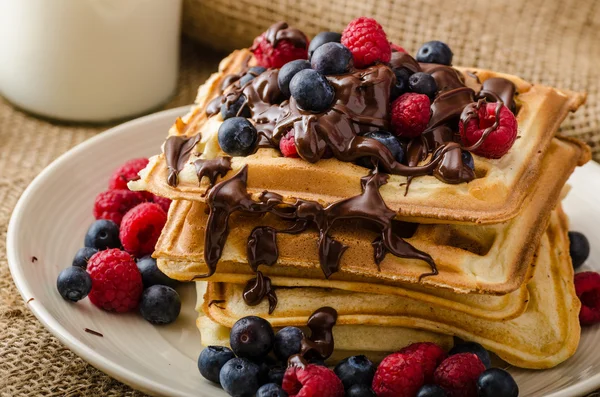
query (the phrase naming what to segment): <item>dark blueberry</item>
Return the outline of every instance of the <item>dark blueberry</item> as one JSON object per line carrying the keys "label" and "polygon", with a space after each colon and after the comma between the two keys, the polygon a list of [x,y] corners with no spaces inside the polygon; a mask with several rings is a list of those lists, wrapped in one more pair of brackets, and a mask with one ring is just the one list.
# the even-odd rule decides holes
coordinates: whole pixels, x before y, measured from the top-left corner
{"label": "dark blueberry", "polygon": [[84,247],[79,249],[74,257],[72,264],[73,266],[77,266],[85,269],[87,268],[87,264],[89,260],[95,253],[99,252],[99,250],[95,248],[89,247]]}
{"label": "dark blueberry", "polygon": [[239,397],[250,397],[254,396],[259,387],[258,375],[259,373],[259,366],[247,359],[243,358],[233,358],[226,363],[221,369],[219,378],[221,386],[230,396]]}
{"label": "dark blueberry", "polygon": [[474,170],[475,166],[473,157],[471,153],[467,151],[462,151],[462,155],[461,153],[463,164],[466,165],[473,170]]}
{"label": "dark blueberry", "polygon": [[286,367],[282,365],[278,366],[276,366],[270,369],[268,375],[268,382],[270,383],[274,383],[280,385],[282,385],[283,378],[285,374],[286,370]]}
{"label": "dark blueberry", "polygon": [[254,75],[254,76],[258,76],[267,70],[267,68],[260,66],[255,66],[248,69],[248,73]]}
{"label": "dark blueberry", "polygon": [[57,288],[61,296],[66,300],[76,302],[86,297],[92,289],[92,281],[86,270],[81,267],[75,266],[71,266],[61,271],[58,276],[57,281]]}
{"label": "dark blueberry", "polygon": [[311,65],[309,61],[301,59],[298,59],[287,63],[281,68],[278,74],[278,85],[281,92],[286,98],[289,98],[290,94],[289,86],[290,82],[295,75],[300,71],[306,69],[310,69]]}
{"label": "dark blueberry", "polygon": [[272,348],[274,339],[274,332],[269,322],[257,316],[247,316],[237,321],[233,326],[230,333],[230,344],[232,349],[237,356],[257,360],[264,358]]}
{"label": "dark blueberry", "polygon": [[300,352],[301,344],[304,334],[299,328],[290,326],[279,330],[275,336],[273,350],[278,359],[287,363],[289,357]]}
{"label": "dark blueberry", "polygon": [[394,86],[392,86],[391,95],[391,102],[397,98],[401,95],[409,91],[409,85],[408,80],[411,75],[411,71],[405,68],[398,69],[393,69],[396,77],[396,82]]}
{"label": "dark blueberry", "polygon": [[335,374],[339,377],[343,384],[345,389],[349,389],[351,386],[359,384],[371,385],[375,372],[375,367],[371,361],[363,355],[349,357],[343,360],[336,365],[334,369]]}
{"label": "dark blueberry", "polygon": [[259,75],[266,71],[266,68],[259,66],[254,66],[256,67],[251,67],[246,74],[242,76],[239,80],[240,83],[239,83],[242,87]]}
{"label": "dark blueberry", "polygon": [[362,384],[356,384],[346,390],[346,392],[345,396],[348,397],[376,397],[376,395],[370,387],[370,386]]}
{"label": "dark blueberry", "polygon": [[221,115],[224,120],[238,116],[247,118],[251,116],[249,106],[247,106],[247,100],[245,95],[240,95],[238,99],[231,103],[226,102],[221,105]]}
{"label": "dark blueberry", "polygon": [[429,384],[421,387],[418,392],[416,397],[447,397],[447,395],[445,391],[439,386],[431,384]]}
{"label": "dark blueberry", "polygon": [[219,376],[221,369],[227,362],[235,357],[234,353],[229,348],[221,346],[209,346],[203,349],[198,359],[198,368],[202,376],[212,382],[219,383]]}
{"label": "dark blueberry", "polygon": [[144,319],[153,324],[161,325],[171,323],[176,320],[180,312],[181,306],[181,301],[179,295],[173,288],[162,285],[154,285],[144,290],[141,299],[139,307],[140,312]]}
{"label": "dark blueberry", "polygon": [[433,101],[437,93],[438,89],[435,79],[430,75],[426,73],[420,72],[412,74],[409,78],[409,90],[413,92],[426,95]]}
{"label": "dark blueberry", "polygon": [[472,353],[476,354],[485,366],[487,368],[491,368],[491,359],[488,351],[484,347],[477,343],[473,342],[465,342],[456,345],[449,351],[449,355],[453,355],[461,353]]}
{"label": "dark blueberry", "polygon": [[324,75],[332,75],[345,73],[349,70],[353,63],[353,56],[349,49],[340,43],[332,42],[324,44],[317,49],[311,58],[311,65],[313,69]]}
{"label": "dark blueberry", "polygon": [[434,63],[446,65],[451,65],[453,56],[452,52],[448,45],[440,41],[429,41],[421,46],[416,55],[416,59],[418,62],[429,63]]}
{"label": "dark blueberry", "polygon": [[247,73],[240,78],[239,83],[240,81],[240,86],[244,86],[245,85],[249,82],[253,80],[256,76],[255,76],[251,74]]}
{"label": "dark blueberry", "polygon": [[177,287],[180,283],[179,281],[171,279],[160,270],[157,266],[157,260],[149,256],[145,256],[137,261],[137,266],[141,274],[144,287],[147,288],[154,285],[165,285],[173,288]]}
{"label": "dark blueberry", "polygon": [[571,231],[568,234],[570,242],[570,254],[574,268],[579,268],[585,261],[588,257],[590,252],[590,245],[588,240],[585,235],[579,232]]}
{"label": "dark blueberry", "polygon": [[289,84],[291,96],[295,99],[300,108],[307,111],[318,112],[322,112],[329,108],[333,101],[335,96],[335,91],[327,79],[323,75],[312,69],[306,69],[298,72],[292,79]]}
{"label": "dark blueberry", "polygon": [[268,383],[270,383],[269,378],[269,373],[270,369],[276,365],[276,360],[269,356],[267,356],[262,359],[263,360],[253,361],[259,365],[259,384],[262,385]]}
{"label": "dark blueberry", "polygon": [[315,36],[312,40],[309,45],[308,51],[308,55],[309,59],[311,59],[315,50],[324,44],[331,42],[335,42],[340,43],[341,41],[341,34],[336,32],[321,32]]}
{"label": "dark blueberry", "polygon": [[269,383],[260,387],[256,393],[256,397],[287,397],[288,395],[280,386],[274,383]]}
{"label": "dark blueberry", "polygon": [[233,117],[225,120],[221,125],[218,131],[218,141],[221,148],[224,152],[231,156],[246,156],[252,152],[255,146],[257,139],[257,130],[251,122],[245,118],[241,117]]}
{"label": "dark blueberry", "polygon": [[517,397],[519,394],[519,389],[517,384],[511,375],[505,370],[498,368],[492,368],[483,372],[480,376],[477,382],[478,397]]}
{"label": "dark blueberry", "polygon": [[[404,151],[402,147],[396,137],[390,133],[386,131],[376,131],[364,135],[365,138],[371,138],[377,140],[388,148],[392,155],[397,161],[401,163],[404,158]],[[356,163],[360,165],[367,168],[373,168],[372,162],[370,158],[365,157],[359,159]]]}
{"label": "dark blueberry", "polygon": [[113,221],[101,219],[95,221],[89,228],[86,234],[84,242],[84,246],[103,250],[110,248],[121,248],[121,243],[119,239],[119,228]]}

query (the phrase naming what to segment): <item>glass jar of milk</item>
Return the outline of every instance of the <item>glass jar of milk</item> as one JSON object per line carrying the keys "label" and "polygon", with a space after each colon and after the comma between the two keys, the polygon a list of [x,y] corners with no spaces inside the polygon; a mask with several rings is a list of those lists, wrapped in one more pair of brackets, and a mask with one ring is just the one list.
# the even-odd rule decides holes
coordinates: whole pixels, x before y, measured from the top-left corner
{"label": "glass jar of milk", "polygon": [[55,119],[84,122],[104,122],[140,114],[158,107],[169,99],[176,88],[179,58],[181,0],[0,0],[0,94],[17,106],[33,113]]}

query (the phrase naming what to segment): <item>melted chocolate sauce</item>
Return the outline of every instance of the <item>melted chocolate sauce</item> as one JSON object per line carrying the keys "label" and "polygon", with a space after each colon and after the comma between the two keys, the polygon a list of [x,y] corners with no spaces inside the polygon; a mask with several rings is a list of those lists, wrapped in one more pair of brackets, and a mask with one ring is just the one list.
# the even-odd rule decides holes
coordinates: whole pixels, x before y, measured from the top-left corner
{"label": "melted chocolate sauce", "polygon": [[490,78],[484,81],[480,92],[478,96],[481,98],[485,98],[488,102],[497,102],[501,101],[511,112],[516,113],[516,102],[515,104],[516,87],[514,83],[509,80],[502,78]]}
{"label": "melted chocolate sauce", "polygon": [[170,186],[175,187],[178,185],[178,174],[184,167],[197,143],[200,141],[201,135],[199,133],[191,137],[183,136],[170,136],[166,141],[164,147],[164,152],[167,166],[169,171],[167,181]]}
{"label": "melted chocolate sauce", "polygon": [[231,157],[216,157],[218,158],[207,160],[203,159],[199,159],[194,162],[199,185],[201,182],[203,177],[207,177],[210,183],[210,187],[214,186],[214,185],[218,176],[223,177],[232,169],[231,167]]}
{"label": "melted chocolate sauce", "polygon": [[266,296],[269,302],[269,315],[275,310],[278,301],[276,294],[269,277],[263,275],[262,272],[258,271],[255,278],[249,280],[244,289],[243,298],[246,304],[250,306],[258,305]]}
{"label": "melted chocolate sauce", "polygon": [[307,325],[311,332],[310,338],[304,335],[301,342],[301,348],[300,353],[292,356],[288,359],[288,367],[298,367],[303,368],[308,364],[307,360],[311,360],[315,359],[324,360],[330,357],[334,350],[334,339],[332,330],[337,321],[338,314],[336,310],[330,307],[323,307],[316,310],[308,319]]}
{"label": "melted chocolate sauce", "polygon": [[[277,46],[278,42],[281,40],[287,40],[293,43],[295,47],[306,48],[308,39],[304,33],[298,29],[291,27],[285,22],[277,22],[269,27],[265,35],[266,40],[270,43],[273,48]],[[254,46],[250,49],[252,50],[255,48]]]}

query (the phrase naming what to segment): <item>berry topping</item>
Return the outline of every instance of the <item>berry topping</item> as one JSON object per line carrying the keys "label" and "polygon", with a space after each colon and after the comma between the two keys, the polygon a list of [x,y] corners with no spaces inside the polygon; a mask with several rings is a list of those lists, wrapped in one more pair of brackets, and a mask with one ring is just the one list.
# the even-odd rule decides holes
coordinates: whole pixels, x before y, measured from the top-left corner
{"label": "berry topping", "polygon": [[[404,158],[404,151],[398,140],[395,136],[390,133],[386,131],[375,131],[364,135],[365,138],[369,138],[374,139],[381,143],[388,148],[393,157],[399,162],[402,162]],[[372,168],[373,164],[370,158],[366,157],[364,158],[360,158],[356,163],[367,168]]]}
{"label": "berry topping", "polygon": [[110,249],[108,250],[99,252],[93,256],[88,263],[87,270],[92,280],[92,289],[89,295],[90,301],[97,306],[108,311],[124,312],[137,308],[143,289],[142,279],[138,269],[131,255],[124,251],[117,249]]}
{"label": "berry topping", "polygon": [[291,95],[296,101],[298,106],[303,110],[315,112],[322,112],[329,108],[333,101],[335,96],[335,91],[327,79],[322,75],[316,71],[311,69],[306,69],[297,72],[290,82],[289,86]]}
{"label": "berry topping", "polygon": [[309,61],[301,59],[286,63],[280,70],[278,74],[278,85],[281,92],[286,98],[289,98],[290,94],[289,86],[290,82],[295,75],[300,71],[306,69],[310,69],[311,65]]}
{"label": "berry topping", "polygon": [[386,63],[390,61],[391,57],[391,49],[390,44],[384,31],[380,24],[375,19],[364,17],[359,17],[349,23],[342,33],[341,43],[351,51],[354,61],[354,65],[358,68],[364,68],[378,62]]}
{"label": "berry topping", "polygon": [[250,397],[254,396],[259,387],[258,372],[259,374],[259,366],[245,358],[233,358],[223,365],[219,377],[220,383],[223,388],[230,396],[239,397]]}
{"label": "berry topping", "polygon": [[274,339],[273,350],[277,358],[282,361],[287,362],[288,358],[291,356],[299,353],[301,349],[301,343],[304,336],[303,332],[299,328],[288,326],[278,331],[275,335]]}
{"label": "berry topping", "polygon": [[241,117],[233,117],[224,121],[219,128],[218,133],[218,141],[221,148],[225,153],[231,156],[246,156],[252,153],[258,137],[257,131],[253,124],[248,119]]}
{"label": "berry topping", "polygon": [[590,245],[588,240],[585,235],[579,232],[573,231],[568,232],[570,244],[570,248],[569,250],[572,262],[575,269],[579,268],[585,261],[588,257],[590,252]]}
{"label": "berry topping", "polygon": [[422,387],[418,392],[416,396],[417,397],[447,397],[447,395],[445,391],[439,386],[431,384],[427,384]]}
{"label": "berry topping", "polygon": [[256,397],[288,397],[288,395],[278,384],[272,383],[267,383],[259,388],[256,393]]}
{"label": "berry topping", "polygon": [[346,397],[376,397],[376,395],[370,387],[370,386],[362,384],[357,384],[353,386],[346,390]]}
{"label": "berry topping", "polygon": [[128,161],[115,171],[110,178],[109,183],[109,189],[124,190],[128,190],[127,183],[133,180],[137,180],[139,171],[146,167],[149,161],[147,158],[136,158]]}
{"label": "berry topping", "polygon": [[339,377],[343,384],[345,389],[348,389],[354,385],[371,385],[375,372],[375,368],[372,362],[364,355],[362,355],[349,357],[338,363],[334,369],[335,374]]}
{"label": "berry topping", "polygon": [[583,272],[575,274],[574,280],[576,293],[581,302],[581,307],[579,315],[579,320],[582,325],[591,325],[600,322],[600,274],[593,272]]}
{"label": "berry topping", "polygon": [[224,120],[234,117],[242,117],[247,118],[251,116],[250,109],[247,105],[247,99],[245,95],[241,94],[236,100],[232,102],[226,101],[221,106],[221,115]]}
{"label": "berry topping", "polygon": [[462,151],[461,155],[463,164],[474,170],[475,166],[474,161],[474,159],[470,152],[466,151]]}
{"label": "berry topping", "polygon": [[473,342],[463,342],[455,345],[448,353],[450,356],[461,353],[471,353],[476,354],[481,361],[485,365],[486,369],[491,367],[491,358],[489,353],[484,347],[477,343]]}
{"label": "berry topping", "polygon": [[518,397],[519,393],[518,385],[510,374],[505,370],[498,368],[492,368],[483,372],[477,381],[477,387],[478,397]]}
{"label": "berry topping", "polygon": [[283,381],[282,388],[291,397],[340,397],[344,396],[344,389],[342,383],[332,370],[326,367],[310,364],[303,368],[296,366],[290,366],[286,371]]}
{"label": "berry topping", "polygon": [[436,370],[434,376],[435,383],[440,386],[445,390],[449,397],[477,397],[477,388],[476,383],[481,373],[485,371],[485,366],[478,357],[477,355],[470,353],[461,353],[450,356],[442,362]]}
{"label": "berry topping", "polygon": [[407,52],[404,48],[400,46],[390,42],[390,45],[392,52],[398,52],[407,53]]}
{"label": "berry topping", "polygon": [[415,343],[400,350],[400,353],[404,354],[418,361],[423,369],[424,381],[428,383],[433,382],[433,374],[438,366],[447,356],[446,352],[440,347],[434,343],[427,342],[423,343]]}
{"label": "berry topping", "polygon": [[335,32],[321,32],[315,36],[310,43],[308,50],[308,58],[311,59],[313,54],[316,50],[318,48],[324,44],[332,42],[341,43],[342,34]]}
{"label": "berry topping", "polygon": [[430,116],[430,100],[426,95],[413,93],[407,93],[402,95],[392,103],[391,116],[391,121],[393,132],[397,137],[410,138],[418,136],[426,129]]}
{"label": "berry topping", "polygon": [[451,65],[452,61],[453,54],[451,50],[448,45],[440,41],[429,41],[421,46],[416,55],[416,61],[424,63],[434,63],[446,65]]}
{"label": "berry topping", "polygon": [[78,250],[73,260],[72,265],[80,267],[84,269],[87,269],[87,264],[89,260],[93,255],[99,251],[98,249],[89,247],[83,247]]}
{"label": "berry topping", "polygon": [[153,202],[161,206],[162,209],[167,213],[168,213],[172,201],[171,199],[155,195],[153,195],[152,202]]}
{"label": "berry topping", "polygon": [[177,287],[181,283],[178,281],[170,278],[166,275],[158,268],[156,259],[155,259],[150,256],[146,256],[141,258],[137,261],[137,266],[142,276],[142,279],[145,289],[154,285],[165,285],[173,288]]}
{"label": "berry topping", "polygon": [[84,298],[89,294],[92,287],[92,281],[89,275],[84,268],[76,266],[71,266],[61,271],[58,276],[57,281],[57,288],[61,296],[66,300],[76,302]]}
{"label": "berry topping", "polygon": [[304,38],[304,44],[296,46],[299,43],[294,43],[288,39],[282,39],[277,41],[274,46],[267,36],[267,32],[266,32],[255,38],[254,42],[251,49],[259,65],[268,68],[280,68],[288,62],[298,59],[308,59],[308,54],[307,47],[308,39]]}
{"label": "berry topping", "polygon": [[325,43],[316,50],[311,58],[311,67],[323,75],[332,75],[345,73],[352,67],[353,61],[353,56],[349,49],[340,43],[331,42],[329,43]]}
{"label": "berry topping", "polygon": [[378,397],[414,397],[419,389],[421,388],[424,382],[424,377],[422,367],[418,361],[402,353],[395,353],[386,357],[380,364],[376,371],[372,384],[372,388]]}
{"label": "berry topping", "polygon": [[119,228],[113,221],[101,219],[94,222],[87,231],[84,242],[85,247],[95,248],[99,250],[103,250],[109,248],[121,248],[121,242],[119,239]]}
{"label": "berry topping", "polygon": [[[495,159],[499,158],[506,154],[515,142],[517,135],[517,120],[511,111],[505,106],[501,106],[497,128],[493,129],[480,146],[472,151],[475,154],[485,157]],[[465,127],[463,120],[460,121],[459,128],[462,141],[465,146],[475,145],[482,136],[485,130],[494,126],[496,122],[496,111],[499,103],[484,103],[483,106],[476,107],[472,110],[478,113],[473,118],[472,116]]]}
{"label": "berry topping", "polygon": [[391,100],[393,101],[401,95],[409,91],[409,78],[411,75],[411,71],[405,68],[398,69],[393,69],[396,77],[396,83],[392,86],[391,95]]}
{"label": "berry topping", "polygon": [[209,346],[203,349],[198,359],[198,368],[202,376],[208,380],[215,383],[219,383],[219,376],[221,369],[227,362],[235,357],[234,353],[229,348],[221,346]]}
{"label": "berry topping", "polygon": [[171,323],[177,319],[181,309],[181,301],[179,295],[173,288],[163,285],[154,285],[145,289],[142,295],[140,303],[140,312],[143,318],[155,325],[162,325]]}
{"label": "berry topping", "polygon": [[295,143],[295,134],[294,129],[290,129],[285,136],[281,138],[279,145],[280,150],[284,157],[297,158],[299,157]]}
{"label": "berry topping", "polygon": [[243,357],[255,360],[259,360],[265,357],[272,348],[274,339],[274,332],[269,322],[257,316],[247,316],[237,321],[233,326],[230,333],[230,345],[235,354],[239,357]]}
{"label": "berry topping", "polygon": [[121,241],[125,250],[135,256],[140,257],[152,253],[167,219],[167,215],[158,204],[152,203],[143,203],[128,212],[124,217],[121,225],[120,236]]}
{"label": "berry topping", "polygon": [[93,214],[96,219],[105,219],[110,220],[120,226],[123,217],[129,210],[146,201],[144,194],[127,190],[110,190],[98,194],[95,200],[93,211]]}
{"label": "berry topping", "polygon": [[410,91],[415,93],[427,95],[432,102],[434,100],[438,90],[437,84],[434,78],[429,74],[421,72],[418,72],[411,75],[408,80],[408,87]]}

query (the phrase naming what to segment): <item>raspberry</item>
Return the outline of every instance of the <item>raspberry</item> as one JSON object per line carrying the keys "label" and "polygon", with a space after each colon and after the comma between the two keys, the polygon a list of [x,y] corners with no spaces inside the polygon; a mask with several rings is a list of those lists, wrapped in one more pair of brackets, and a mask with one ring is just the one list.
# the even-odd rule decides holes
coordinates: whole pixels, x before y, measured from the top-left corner
{"label": "raspberry", "polygon": [[420,363],[423,371],[425,383],[432,383],[435,370],[438,366],[447,356],[446,352],[440,347],[434,343],[428,342],[422,343],[415,343],[400,350],[400,353],[415,359]]}
{"label": "raspberry", "polygon": [[282,387],[285,392],[291,397],[340,397],[344,396],[344,388],[341,381],[332,370],[326,367],[312,364],[310,364],[303,368],[295,366],[288,367],[283,378]]}
{"label": "raspberry", "polygon": [[371,18],[364,17],[360,17],[348,23],[342,34],[341,43],[351,51],[353,56],[354,64],[357,68],[364,68],[378,62],[386,63],[390,61],[391,57],[391,46],[383,29],[377,21]]}
{"label": "raspberry", "polygon": [[89,295],[90,301],[97,306],[107,311],[124,312],[134,309],[138,306],[143,288],[142,277],[133,258],[127,252],[116,249],[110,249],[94,254],[90,259],[87,266],[87,270],[92,280],[92,289]]}
{"label": "raspberry", "polygon": [[392,103],[391,118],[392,131],[399,137],[413,138],[420,135],[428,125],[430,117],[430,101],[426,94],[406,93],[399,97]]}
{"label": "raspberry", "polygon": [[128,161],[115,171],[110,178],[109,183],[109,189],[119,189],[128,190],[127,184],[129,181],[138,179],[138,172],[147,166],[149,160],[146,158],[136,158]]}
{"label": "raspberry", "polygon": [[376,371],[372,384],[372,389],[378,397],[414,397],[417,393],[424,383],[424,376],[421,364],[415,359],[407,355],[400,353],[395,353],[386,357],[380,364]]}
{"label": "raspberry", "polygon": [[583,325],[591,325],[600,322],[600,274],[593,272],[583,272],[575,274],[575,287],[576,293],[581,302],[581,307],[579,315],[580,323]]}
{"label": "raspberry", "polygon": [[481,373],[485,371],[485,366],[478,357],[478,356],[472,353],[460,353],[448,357],[439,365],[434,374],[434,382],[445,390],[449,397],[477,397],[477,381]]}
{"label": "raspberry", "polygon": [[295,158],[299,157],[295,144],[295,133],[293,129],[290,129],[286,134],[280,141],[279,146],[281,153],[286,157]]}
{"label": "raspberry", "polygon": [[123,217],[129,210],[146,201],[145,196],[139,192],[134,192],[127,190],[110,190],[98,194],[94,203],[93,214],[96,219],[105,219],[113,221],[118,225],[120,225]]}
{"label": "raspberry", "polygon": [[168,213],[172,200],[171,199],[155,195],[154,194],[151,201],[159,205],[165,212],[166,213]]}
{"label": "raspberry", "polygon": [[143,203],[129,211],[123,218],[121,225],[119,236],[124,249],[131,254],[137,257],[141,257],[152,253],[156,243],[167,220],[167,215],[159,205],[154,203]]}
{"label": "raspberry", "polygon": [[306,38],[304,47],[297,47],[293,42],[287,39],[279,40],[274,48],[273,46],[266,36],[266,31],[259,36],[256,37],[252,46],[251,49],[259,65],[268,68],[280,68],[288,62],[298,59],[308,59],[308,46],[309,40]]}
{"label": "raspberry", "polygon": [[400,46],[390,42],[390,45],[392,52],[398,52],[407,53],[407,52],[404,48]]}
{"label": "raspberry", "polygon": [[[499,115],[499,124],[497,129],[491,132],[480,146],[472,151],[475,154],[485,157],[495,159],[500,158],[509,151],[516,139],[517,135],[517,121],[514,115],[506,106],[502,106]],[[490,127],[496,122],[496,113],[497,103],[487,103],[477,109],[477,116],[472,118],[465,127],[462,121],[459,124],[460,135],[464,145],[469,146],[474,145],[481,137],[485,129]]]}

